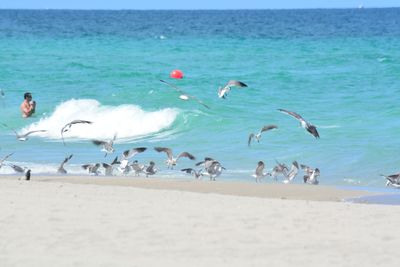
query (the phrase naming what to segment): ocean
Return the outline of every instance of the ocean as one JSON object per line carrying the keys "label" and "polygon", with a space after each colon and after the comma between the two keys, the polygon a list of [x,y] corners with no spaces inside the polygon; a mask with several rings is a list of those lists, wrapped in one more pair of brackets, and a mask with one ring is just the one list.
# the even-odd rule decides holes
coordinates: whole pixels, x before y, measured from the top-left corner
{"label": "ocean", "polygon": [[[110,161],[125,150],[136,147],[147,147],[146,151],[134,157],[145,165],[152,159],[158,168],[160,177],[174,177],[178,179],[193,179],[179,169],[191,167],[206,157],[216,158],[226,169],[217,180],[254,182],[253,174],[259,160],[263,160],[270,171],[278,161],[290,165],[293,160],[320,170],[320,185],[385,187],[385,179],[379,175],[399,173],[400,123],[400,8],[383,9],[250,10],[146,11],[0,10],[0,87],[5,94],[0,99],[0,122],[21,133],[42,128],[48,132],[33,135],[25,142],[17,141],[13,132],[8,127],[0,126],[0,158],[14,152],[9,162],[32,168],[32,174],[55,174],[58,166],[67,155],[73,154],[73,158],[65,167],[70,174],[85,174],[81,164]],[[155,146],[171,147],[175,155],[186,150],[196,156],[195,162],[183,157],[174,170],[168,170],[164,164],[165,154],[154,151]],[[294,118],[282,113],[276,109],[295,111],[317,127],[321,139],[316,139],[305,131]],[[19,107],[27,90],[37,103],[36,115],[27,119],[22,118]],[[106,140],[111,138],[117,134],[114,154],[106,156],[90,141],[94,139]],[[233,88],[225,100],[217,97],[217,89],[230,80],[239,80],[247,84],[248,88]],[[67,145],[62,144],[60,132],[63,125],[75,119],[93,120],[93,125],[75,125],[64,136]],[[160,79],[176,85],[183,91],[203,101],[210,109],[204,107],[194,100],[182,101],[175,90],[162,83]],[[278,129],[263,133],[261,140],[247,147],[248,136],[269,124],[276,124]],[[183,70],[184,79],[171,79],[168,74],[175,69]],[[13,174],[13,170],[7,164],[0,169],[0,174]],[[302,184],[302,171],[293,182]],[[272,182],[269,177],[262,182]]]}

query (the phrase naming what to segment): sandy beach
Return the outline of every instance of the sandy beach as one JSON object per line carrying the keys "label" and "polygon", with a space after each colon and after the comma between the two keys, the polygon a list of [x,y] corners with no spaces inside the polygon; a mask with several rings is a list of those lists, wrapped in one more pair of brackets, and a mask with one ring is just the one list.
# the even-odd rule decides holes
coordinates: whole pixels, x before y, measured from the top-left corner
{"label": "sandy beach", "polygon": [[166,181],[158,179],[72,177],[36,177],[31,181],[20,181],[14,176],[0,178],[0,258],[1,266],[268,266],[397,266],[400,262],[396,251],[392,251],[400,242],[400,234],[396,231],[400,216],[400,206],[343,203],[340,199],[365,195],[368,192],[340,190],[332,187],[315,186],[258,184],[226,182],[190,181]]}

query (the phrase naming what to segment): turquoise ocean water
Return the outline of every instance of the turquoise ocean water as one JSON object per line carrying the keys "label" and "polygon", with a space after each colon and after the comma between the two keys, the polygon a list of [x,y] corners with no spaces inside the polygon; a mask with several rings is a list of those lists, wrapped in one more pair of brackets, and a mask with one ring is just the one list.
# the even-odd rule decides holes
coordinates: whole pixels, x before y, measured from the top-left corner
{"label": "turquoise ocean water", "polygon": [[[379,174],[391,174],[399,171],[400,125],[400,9],[387,9],[199,11],[112,11],[0,10],[0,87],[5,95],[0,100],[0,121],[22,133],[27,130],[45,129],[49,132],[33,136],[26,142],[17,142],[11,130],[0,126],[0,156],[15,152],[9,161],[31,168],[33,173],[53,174],[66,155],[75,154],[66,169],[73,174],[86,173],[79,166],[85,163],[112,161],[112,155],[105,158],[99,148],[90,143],[90,139],[109,139],[117,132],[116,156],[129,147],[145,146],[150,149],[136,157],[143,164],[153,159],[160,170],[159,176],[176,176],[191,179],[178,171],[182,167],[193,167],[195,162],[183,159],[174,171],[167,171],[164,162],[165,155],[153,151],[153,146],[167,146],[177,153],[188,150],[200,160],[207,156],[218,159],[227,169],[218,179],[253,181],[251,176],[259,160],[263,160],[269,170],[277,160],[289,165],[293,160],[321,169],[320,184],[384,187],[385,181]],[[318,127],[321,138],[317,140],[303,130],[295,119],[277,111],[278,107],[294,111]],[[19,107],[25,91],[30,91],[38,105],[35,116],[28,119],[21,118]],[[226,100],[217,98],[217,89],[231,79],[241,80],[249,86],[245,89],[233,89]],[[178,86],[187,93],[196,96],[212,108],[208,110],[194,101],[181,101],[177,92],[161,83],[161,78]],[[260,143],[247,147],[248,133],[258,131],[264,124],[277,124],[279,129],[264,134]],[[60,134],[61,126],[74,119],[94,120],[94,125],[73,127],[65,136],[67,145],[63,146]],[[181,80],[170,79],[168,74],[174,69],[181,69],[186,76]],[[0,173],[7,174],[14,172],[7,166],[2,166]],[[301,183],[301,172],[294,182]]]}

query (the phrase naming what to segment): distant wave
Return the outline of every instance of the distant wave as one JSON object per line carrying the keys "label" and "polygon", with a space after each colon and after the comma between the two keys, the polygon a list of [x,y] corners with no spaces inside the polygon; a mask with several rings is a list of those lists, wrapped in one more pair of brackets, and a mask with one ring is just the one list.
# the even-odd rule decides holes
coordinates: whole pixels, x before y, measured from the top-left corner
{"label": "distant wave", "polygon": [[318,128],[326,129],[335,128],[341,128],[341,126],[339,125],[328,125],[324,126],[318,126]]}
{"label": "distant wave", "polygon": [[60,131],[63,126],[72,120],[79,119],[88,120],[94,123],[90,125],[86,124],[79,124],[73,125],[70,131],[64,134],[64,139],[104,139],[111,138],[117,133],[117,142],[124,140],[130,140],[148,135],[154,135],[171,127],[179,113],[178,109],[167,108],[156,111],[145,111],[139,106],[127,104],[126,105],[112,106],[101,105],[98,101],[91,99],[72,99],[58,105],[50,116],[42,118],[37,122],[31,124],[21,130],[21,132],[44,129],[48,132],[36,135],[51,139],[61,139]]}

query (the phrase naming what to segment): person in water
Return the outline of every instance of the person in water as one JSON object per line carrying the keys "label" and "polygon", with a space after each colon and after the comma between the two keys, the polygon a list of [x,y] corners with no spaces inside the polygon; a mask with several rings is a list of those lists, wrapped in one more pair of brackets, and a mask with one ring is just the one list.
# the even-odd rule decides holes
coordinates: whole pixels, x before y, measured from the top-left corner
{"label": "person in water", "polygon": [[32,100],[32,96],[31,93],[27,92],[24,95],[24,100],[21,105],[20,108],[22,113],[22,117],[26,118],[31,116],[35,111],[36,106],[36,102]]}

